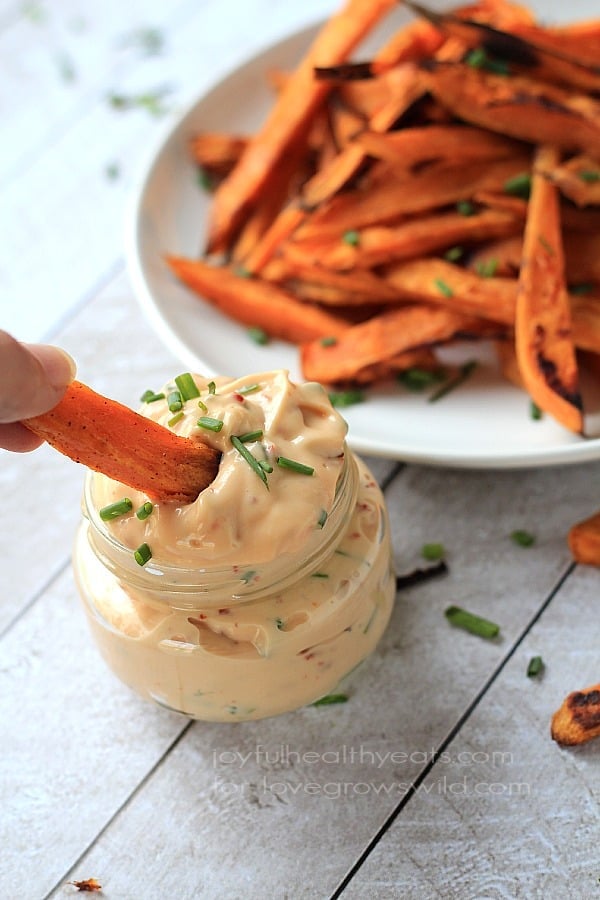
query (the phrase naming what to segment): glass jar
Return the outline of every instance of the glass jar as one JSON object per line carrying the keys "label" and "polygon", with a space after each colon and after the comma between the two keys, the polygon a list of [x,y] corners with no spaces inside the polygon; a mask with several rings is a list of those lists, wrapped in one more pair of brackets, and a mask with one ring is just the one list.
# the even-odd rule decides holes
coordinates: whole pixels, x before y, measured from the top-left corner
{"label": "glass jar", "polygon": [[136,563],[130,549],[121,545],[100,518],[94,496],[95,474],[88,474],[84,494],[84,518],[77,535],[74,559],[76,579],[95,640],[108,666],[124,683],[145,698],[198,720],[225,721],[256,719],[283,713],[313,702],[338,690],[343,679],[372,652],[388,623],[395,594],[387,513],[381,491],[365,464],[347,451],[331,512],[310,543],[297,553],[257,566],[182,568],[153,559],[143,568]]}

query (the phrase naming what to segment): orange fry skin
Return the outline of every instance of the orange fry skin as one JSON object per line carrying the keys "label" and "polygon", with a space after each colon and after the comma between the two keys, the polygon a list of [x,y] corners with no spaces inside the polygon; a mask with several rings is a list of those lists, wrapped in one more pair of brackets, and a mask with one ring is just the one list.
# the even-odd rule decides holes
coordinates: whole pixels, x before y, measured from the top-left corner
{"label": "orange fry skin", "polygon": [[582,690],[572,692],[566,697],[561,706],[554,714],[551,721],[551,737],[562,746],[575,746],[586,742],[600,735],[600,684],[596,684]]}
{"label": "orange fry skin", "polygon": [[118,402],[98,394],[80,382],[74,380],[57,406],[44,414],[24,420],[23,424],[69,458],[145,494],[156,502],[190,503],[213,481],[219,466],[220,452],[198,441],[181,437]]}
{"label": "orange fry skin", "polygon": [[590,517],[572,526],[568,534],[568,545],[575,560],[580,563],[595,566],[600,566],[600,511]]}

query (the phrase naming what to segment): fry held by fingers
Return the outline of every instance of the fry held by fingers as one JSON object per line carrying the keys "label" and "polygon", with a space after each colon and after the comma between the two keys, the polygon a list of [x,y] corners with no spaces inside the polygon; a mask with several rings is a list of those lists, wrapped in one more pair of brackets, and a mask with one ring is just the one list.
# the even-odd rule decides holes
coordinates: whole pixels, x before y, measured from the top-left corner
{"label": "fry held by fingers", "polygon": [[25,426],[60,452],[87,467],[146,494],[154,501],[190,503],[214,480],[219,464],[220,452],[201,442],[181,437],[119,403],[98,394],[80,382],[73,381],[61,401],[51,411],[23,420]]}

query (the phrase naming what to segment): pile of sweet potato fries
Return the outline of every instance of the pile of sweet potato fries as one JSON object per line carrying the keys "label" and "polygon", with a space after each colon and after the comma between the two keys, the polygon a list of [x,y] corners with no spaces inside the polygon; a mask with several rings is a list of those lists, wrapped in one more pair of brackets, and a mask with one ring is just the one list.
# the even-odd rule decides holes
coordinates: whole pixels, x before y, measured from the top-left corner
{"label": "pile of sweet potato fries", "polygon": [[505,376],[523,386],[535,404],[573,432],[584,433],[579,371],[584,357],[600,352],[600,20],[553,27],[539,24],[528,8],[502,0],[482,0],[439,15],[407,2],[414,16],[367,61],[352,62],[352,52],[397,3],[393,0],[346,0],[345,6],[324,25],[298,67],[292,73],[270,73],[274,89],[273,109],[255,136],[203,133],[193,136],[189,152],[215,185],[204,260],[167,256],[168,265],[181,281],[235,320],[299,345],[303,377],[330,385],[370,384],[409,368],[436,369],[435,349],[461,339],[494,339]]}

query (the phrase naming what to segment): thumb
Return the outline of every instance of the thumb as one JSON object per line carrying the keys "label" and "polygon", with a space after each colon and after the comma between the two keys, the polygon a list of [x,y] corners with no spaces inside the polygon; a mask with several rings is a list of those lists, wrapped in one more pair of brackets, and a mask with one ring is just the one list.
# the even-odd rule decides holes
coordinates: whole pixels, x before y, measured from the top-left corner
{"label": "thumb", "polygon": [[19,421],[25,418],[41,414],[57,404],[75,375],[76,366],[71,357],[62,349],[48,345],[38,344],[24,344],[19,342],[6,332],[0,331],[0,422],[5,423]]}

